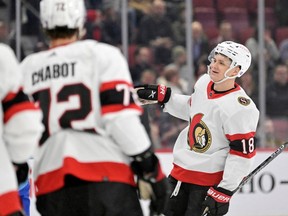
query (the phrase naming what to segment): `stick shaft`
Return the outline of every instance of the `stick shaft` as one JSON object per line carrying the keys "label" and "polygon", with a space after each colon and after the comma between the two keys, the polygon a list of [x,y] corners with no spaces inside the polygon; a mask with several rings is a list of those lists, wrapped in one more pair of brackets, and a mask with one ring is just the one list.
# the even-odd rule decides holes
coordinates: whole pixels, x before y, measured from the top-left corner
{"label": "stick shaft", "polygon": [[259,165],[249,174],[242,180],[238,186],[233,192],[234,193],[247,183],[249,181],[259,172],[265,167],[281,153],[285,148],[288,144],[288,142],[286,142],[283,144],[274,152],[266,159]]}
{"label": "stick shaft", "polygon": [[[242,187],[249,181],[259,172],[265,167],[273,160],[287,147],[288,143],[288,142],[286,142],[283,144],[274,152],[266,159],[251,172],[240,182],[238,186],[233,192],[234,193],[240,189]],[[207,216],[209,212],[209,208],[207,207],[203,210],[202,216]]]}

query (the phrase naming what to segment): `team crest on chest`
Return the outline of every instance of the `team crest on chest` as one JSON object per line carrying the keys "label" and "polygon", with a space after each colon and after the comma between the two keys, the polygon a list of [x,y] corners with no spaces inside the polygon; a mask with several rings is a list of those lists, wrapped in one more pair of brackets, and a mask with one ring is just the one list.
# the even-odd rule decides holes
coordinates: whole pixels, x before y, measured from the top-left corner
{"label": "team crest on chest", "polygon": [[238,97],[238,102],[242,105],[246,106],[250,104],[251,100],[250,102],[250,99],[243,97]]}
{"label": "team crest on chest", "polygon": [[196,152],[202,153],[208,150],[211,144],[212,139],[210,130],[209,129],[206,124],[202,121],[203,114],[201,113],[194,115],[190,122],[190,125],[188,133],[187,141],[190,148],[190,150],[192,150]]}

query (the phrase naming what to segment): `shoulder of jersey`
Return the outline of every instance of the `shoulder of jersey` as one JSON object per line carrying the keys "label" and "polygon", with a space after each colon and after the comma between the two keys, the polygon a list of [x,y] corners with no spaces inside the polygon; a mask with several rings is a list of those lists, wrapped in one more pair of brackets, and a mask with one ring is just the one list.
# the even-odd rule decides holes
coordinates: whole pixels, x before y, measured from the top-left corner
{"label": "shoulder of jersey", "polygon": [[13,50],[10,46],[6,45],[7,44],[0,43],[0,47],[1,59],[2,62],[6,62],[6,59],[8,58],[12,59],[10,58],[15,58],[13,59],[17,60],[16,56]]}
{"label": "shoulder of jersey", "polygon": [[7,45],[3,43],[0,43],[0,48],[2,55],[3,53],[4,52],[11,52],[12,49]]}
{"label": "shoulder of jersey", "polygon": [[206,84],[208,84],[211,80],[209,75],[208,74],[204,74],[200,77],[199,78],[196,82],[195,85],[195,87],[199,86],[200,87],[206,86]]}
{"label": "shoulder of jersey", "polygon": [[240,104],[242,106],[246,106],[253,105],[254,103],[251,98],[247,95],[243,89],[242,89],[239,91],[235,92],[235,96],[237,99],[237,104]]}

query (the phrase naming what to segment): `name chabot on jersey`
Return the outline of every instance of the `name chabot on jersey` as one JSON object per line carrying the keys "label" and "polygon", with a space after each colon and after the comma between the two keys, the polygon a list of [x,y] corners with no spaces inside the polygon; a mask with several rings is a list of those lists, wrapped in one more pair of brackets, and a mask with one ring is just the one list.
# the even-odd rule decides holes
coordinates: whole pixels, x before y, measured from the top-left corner
{"label": "name chabot on jersey", "polygon": [[65,78],[69,76],[72,77],[70,76],[74,77],[75,75],[75,68],[76,62],[72,62],[70,63],[66,63],[49,65],[44,67],[37,71],[32,73],[32,85],[34,85],[40,82],[43,82],[47,80],[60,78],[61,77]]}

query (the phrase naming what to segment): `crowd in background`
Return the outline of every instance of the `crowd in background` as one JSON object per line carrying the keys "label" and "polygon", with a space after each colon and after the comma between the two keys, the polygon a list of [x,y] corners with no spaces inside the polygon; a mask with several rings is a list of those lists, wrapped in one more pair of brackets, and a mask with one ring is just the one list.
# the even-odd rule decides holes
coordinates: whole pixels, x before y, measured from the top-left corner
{"label": "crowd in background", "polygon": [[[191,49],[195,79],[207,72],[208,56],[212,47],[223,41],[230,40],[244,44],[251,51],[253,62],[249,70],[238,81],[255,103],[259,106],[258,82],[259,78],[258,67],[258,45],[257,8],[247,5],[256,1],[248,0],[244,1],[247,7],[240,9],[247,15],[243,19],[239,17],[239,7],[225,9],[220,7],[221,0],[201,1],[193,0],[193,21],[191,25],[193,47],[186,48],[185,1],[181,0],[128,0],[128,28],[129,54],[128,61],[134,85],[160,83],[171,87],[173,91],[186,94],[190,92],[188,81],[191,73],[187,67],[187,49]],[[259,144],[259,147],[276,147],[288,138],[288,33],[281,37],[279,31],[288,27],[288,16],[286,11],[288,1],[276,0],[265,0],[266,25],[264,38],[265,46],[266,80],[266,109],[267,119],[265,123],[267,142]],[[87,14],[87,19],[84,38],[91,39],[111,44],[121,49],[122,45],[121,30],[121,0],[86,0]],[[151,137],[156,148],[172,148],[180,131],[187,126],[187,122],[175,118],[163,112],[158,105],[144,106],[144,112],[142,119]],[[47,44],[39,25],[39,18],[35,12],[39,11],[38,0],[31,0],[23,4],[22,25],[22,34],[21,59],[31,53],[47,49]],[[15,49],[15,1],[11,1],[9,8],[9,22],[0,19],[0,41],[8,44]],[[225,0],[235,5],[239,1]],[[229,16],[234,10],[234,16]],[[203,19],[201,12],[205,14]],[[1,6],[0,7],[5,8],[5,4]]]}

